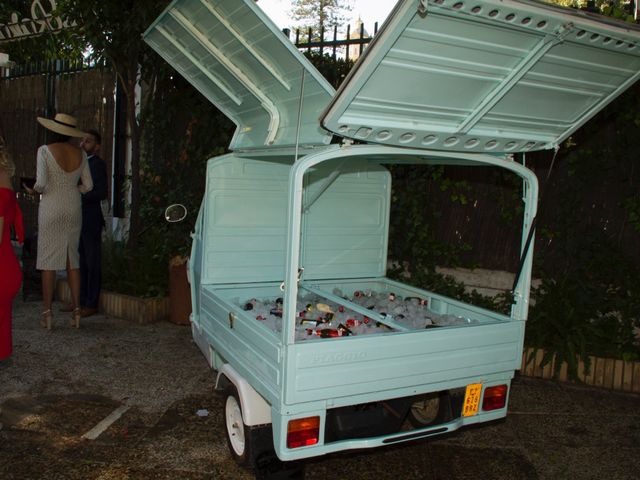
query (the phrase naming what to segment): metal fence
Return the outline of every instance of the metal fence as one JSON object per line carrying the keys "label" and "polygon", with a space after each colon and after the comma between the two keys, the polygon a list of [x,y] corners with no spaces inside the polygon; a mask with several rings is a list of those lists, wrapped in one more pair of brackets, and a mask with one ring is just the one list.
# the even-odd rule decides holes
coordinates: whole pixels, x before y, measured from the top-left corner
{"label": "metal fence", "polygon": [[[342,33],[336,26],[327,33],[324,28],[317,32],[311,28],[305,29],[296,29],[293,36],[293,41],[297,48],[303,51],[317,51],[322,55],[329,54],[334,58],[357,59],[378,32],[378,21],[374,25],[374,29],[373,34],[369,34],[362,22],[358,22],[355,29],[352,30],[351,25],[347,25],[346,32]],[[292,32],[288,29],[284,29],[283,31],[287,37],[291,39]]]}
{"label": "metal fence", "polygon": [[47,74],[54,74],[73,73],[91,70],[97,68],[106,68],[105,61],[98,61],[88,58],[80,58],[75,60],[53,60],[27,63],[23,64],[17,64],[9,68],[0,68],[0,78],[15,78],[34,75]]}

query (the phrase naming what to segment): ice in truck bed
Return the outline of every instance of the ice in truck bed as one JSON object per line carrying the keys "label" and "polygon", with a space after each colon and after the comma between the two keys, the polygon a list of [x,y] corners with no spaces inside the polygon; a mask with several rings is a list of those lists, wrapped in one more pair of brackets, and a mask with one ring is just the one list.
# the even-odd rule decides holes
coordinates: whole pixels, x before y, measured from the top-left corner
{"label": "ice in truck bed", "polygon": [[[355,291],[352,296],[346,297],[341,290],[336,288],[332,293],[355,305],[372,312],[370,316],[312,293],[297,295],[295,322],[296,341],[362,335],[398,332],[398,328],[390,326],[396,324],[406,330],[417,330],[450,326],[460,326],[478,324],[477,320],[450,314],[439,314],[430,309],[428,299],[412,296],[403,297],[392,292],[378,292],[368,289]],[[282,328],[282,298],[248,298],[235,303],[251,316],[275,332],[280,332]]]}

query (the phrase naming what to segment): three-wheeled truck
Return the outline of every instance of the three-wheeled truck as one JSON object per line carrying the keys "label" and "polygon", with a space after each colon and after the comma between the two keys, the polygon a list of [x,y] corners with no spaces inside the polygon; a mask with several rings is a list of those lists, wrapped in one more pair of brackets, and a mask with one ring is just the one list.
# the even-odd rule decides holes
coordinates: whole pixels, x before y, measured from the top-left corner
{"label": "three-wheeled truck", "polygon": [[[530,287],[538,187],[536,176],[513,155],[558,147],[570,134],[639,78],[640,66],[639,34],[635,26],[603,20],[598,16],[527,1],[499,0],[400,0],[337,93],[252,0],[175,0],[144,34],[147,42],[238,126],[227,154],[207,161],[206,190],[195,226],[189,267],[193,309],[191,320],[193,337],[217,375],[216,386],[225,391],[225,421],[231,453],[238,461],[252,464],[273,450],[282,462],[340,451],[381,446],[432,436],[506,417],[510,382],[521,363]],[[522,178],[522,258],[510,315],[499,314],[387,278],[391,177],[386,164],[462,165],[505,169]]]}

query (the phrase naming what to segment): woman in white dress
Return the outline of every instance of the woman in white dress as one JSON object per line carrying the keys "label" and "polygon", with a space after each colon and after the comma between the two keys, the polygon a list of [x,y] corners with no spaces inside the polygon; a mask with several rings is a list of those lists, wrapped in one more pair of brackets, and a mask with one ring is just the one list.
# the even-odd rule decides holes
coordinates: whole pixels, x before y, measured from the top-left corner
{"label": "woman in white dress", "polygon": [[37,192],[42,195],[38,213],[37,269],[42,270],[43,310],[41,324],[44,328],[51,329],[52,313],[51,306],[54,294],[56,271],[66,269],[73,308],[71,324],[78,329],[81,316],[79,301],[80,280],[78,247],[82,221],[81,204],[81,194],[89,191],[94,187],[85,152],[70,143],[71,137],[85,137],[85,133],[78,129],[75,117],[59,113],[52,119],[38,117],[36,121],[53,133],[50,144],[40,146],[37,153],[36,183],[32,189],[27,189],[30,193]]}

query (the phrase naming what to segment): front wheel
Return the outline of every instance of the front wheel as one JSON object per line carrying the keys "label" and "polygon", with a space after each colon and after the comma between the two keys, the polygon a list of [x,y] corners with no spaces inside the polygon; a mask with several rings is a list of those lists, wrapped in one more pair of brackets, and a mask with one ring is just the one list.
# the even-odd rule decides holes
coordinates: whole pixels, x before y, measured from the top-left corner
{"label": "front wheel", "polygon": [[232,384],[224,390],[224,416],[225,430],[227,434],[227,442],[232,456],[239,465],[249,466],[251,459],[251,440],[252,436],[244,422],[241,405],[237,389]]}

